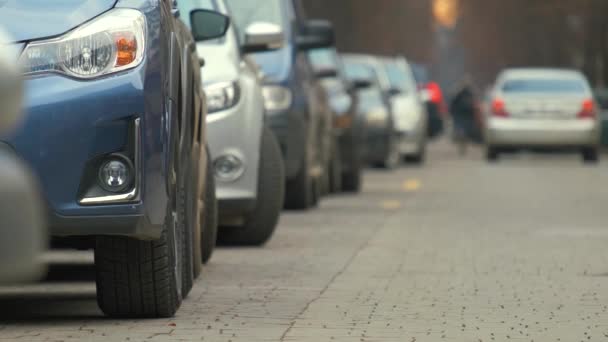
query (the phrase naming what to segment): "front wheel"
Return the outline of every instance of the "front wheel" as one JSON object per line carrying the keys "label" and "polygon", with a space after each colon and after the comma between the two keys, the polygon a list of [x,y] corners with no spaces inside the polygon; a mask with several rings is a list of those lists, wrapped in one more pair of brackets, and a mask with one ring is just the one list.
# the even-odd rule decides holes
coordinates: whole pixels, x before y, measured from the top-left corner
{"label": "front wheel", "polygon": [[406,155],[405,160],[406,162],[418,165],[424,164],[426,160],[426,143],[423,142],[419,148],[419,150],[416,154]]}
{"label": "front wheel", "polygon": [[202,263],[207,264],[211,258],[216,245],[218,233],[218,207],[216,195],[216,190],[215,177],[212,168],[211,156],[207,150],[207,166],[205,176],[206,181],[203,196],[203,206],[204,210],[201,213],[200,221],[202,224],[201,251]]}
{"label": "front wheel", "polygon": [[489,162],[497,162],[499,159],[499,152],[497,148],[492,146],[487,146],[486,149],[486,160]]}
{"label": "front wheel", "polygon": [[310,167],[311,163],[310,158],[310,152],[306,143],[304,143],[304,149],[305,149],[300,169],[295,178],[287,181],[287,184],[285,198],[285,208],[293,210],[305,210],[314,206],[318,200],[320,189],[319,183],[314,180],[311,174]]}
{"label": "front wheel", "polygon": [[182,301],[182,279],[185,272],[183,264],[180,260],[180,253],[185,244],[184,235],[179,233],[179,220],[175,220],[176,214],[169,208],[161,239],[156,241],[141,241],[125,237],[97,237],[94,251],[95,257],[97,297],[98,305],[103,312],[110,317],[133,318],[165,318],[174,316]]}
{"label": "front wheel", "polygon": [[329,187],[330,193],[338,193],[342,191],[344,187],[343,182],[342,176],[343,172],[340,150],[337,143],[334,149],[334,153],[332,155],[331,162],[329,168],[329,181],[330,179]]}
{"label": "front wheel", "polygon": [[392,137],[388,139],[387,146],[387,153],[383,161],[378,165],[382,168],[389,170],[395,169],[398,166],[400,158],[400,152],[398,148],[398,144],[396,142],[396,137]]}
{"label": "front wheel", "polygon": [[585,163],[587,163],[591,164],[596,163],[599,161],[599,153],[597,148],[593,147],[586,147],[588,148],[583,148],[582,152],[582,158]]}
{"label": "front wheel", "polygon": [[285,171],[280,148],[276,139],[269,129],[265,128],[263,132],[261,147],[261,154],[258,177],[258,187],[255,209],[246,217],[244,225],[240,227],[223,227],[219,233],[219,239],[222,243],[229,244],[256,246],[264,245],[272,236],[278,224],[284,198],[285,190]]}

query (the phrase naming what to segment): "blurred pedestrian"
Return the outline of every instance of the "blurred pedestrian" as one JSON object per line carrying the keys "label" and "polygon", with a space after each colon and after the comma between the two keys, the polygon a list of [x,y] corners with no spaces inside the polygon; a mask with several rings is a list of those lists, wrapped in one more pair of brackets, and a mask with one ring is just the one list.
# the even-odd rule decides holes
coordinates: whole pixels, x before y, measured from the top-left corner
{"label": "blurred pedestrian", "polygon": [[459,148],[459,152],[461,156],[465,155],[475,130],[476,120],[476,112],[477,108],[473,83],[470,77],[465,76],[452,93],[450,104],[450,112],[452,116],[454,128],[454,140]]}

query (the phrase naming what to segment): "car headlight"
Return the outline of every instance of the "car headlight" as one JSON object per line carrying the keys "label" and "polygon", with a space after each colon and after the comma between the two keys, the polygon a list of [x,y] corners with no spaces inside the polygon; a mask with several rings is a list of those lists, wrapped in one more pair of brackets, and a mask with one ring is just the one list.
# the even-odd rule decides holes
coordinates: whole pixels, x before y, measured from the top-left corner
{"label": "car headlight", "polygon": [[240,89],[237,82],[222,82],[209,85],[204,88],[207,98],[208,113],[212,113],[228,109],[234,106],[238,103],[240,95]]}
{"label": "car headlight", "polygon": [[25,75],[50,72],[56,72],[79,78],[88,79],[121,71],[135,67],[140,64],[143,59],[145,48],[145,36],[146,26],[144,14],[133,9],[115,9],[106,13],[61,37],[28,44],[20,59]]}
{"label": "car headlight", "polygon": [[285,87],[281,86],[263,86],[263,94],[265,101],[265,107],[267,111],[272,112],[282,111],[290,108],[292,103],[292,94],[291,90]]}

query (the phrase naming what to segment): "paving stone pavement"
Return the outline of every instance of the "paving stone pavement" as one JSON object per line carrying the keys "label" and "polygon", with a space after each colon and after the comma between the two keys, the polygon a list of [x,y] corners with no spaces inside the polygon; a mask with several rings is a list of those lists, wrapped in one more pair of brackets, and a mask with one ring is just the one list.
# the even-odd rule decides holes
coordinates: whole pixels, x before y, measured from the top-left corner
{"label": "paving stone pavement", "polygon": [[454,149],[441,142],[431,148],[429,163],[423,167],[408,166],[392,172],[369,171],[362,196],[338,196],[325,200],[319,209],[308,213],[289,213],[284,216],[275,238],[264,248],[221,248],[217,253],[175,318],[158,320],[112,320],[103,318],[95,304],[89,254],[73,254],[82,264],[65,271],[75,278],[16,289],[0,289],[0,341],[308,341],[312,342],[333,341],[608,341],[608,212],[606,206],[608,195],[608,170],[605,163],[597,167],[585,166],[573,155],[533,155],[509,156],[494,166],[484,163],[478,150],[461,160]]}

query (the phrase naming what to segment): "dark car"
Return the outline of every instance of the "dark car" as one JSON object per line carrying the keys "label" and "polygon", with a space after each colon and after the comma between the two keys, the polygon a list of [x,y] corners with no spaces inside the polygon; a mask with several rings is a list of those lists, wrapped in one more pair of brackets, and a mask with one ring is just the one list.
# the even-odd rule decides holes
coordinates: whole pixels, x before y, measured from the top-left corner
{"label": "dark car", "polygon": [[[78,7],[71,1],[33,1],[7,0],[0,9],[0,21],[15,39],[12,45],[21,51],[20,60],[26,80],[25,120],[15,133],[1,139],[28,164],[38,176],[48,208],[51,234],[81,248],[94,247],[98,304],[107,315],[121,317],[172,317],[190,290],[201,261],[192,258],[201,247],[193,238],[200,227],[197,212],[199,172],[205,174],[205,107],[194,40],[179,18],[179,13],[171,0],[90,0]],[[225,33],[230,19],[215,12],[200,11],[192,13],[196,40],[218,38]],[[193,156],[203,155],[200,163]]]}
{"label": "dark car", "polygon": [[391,95],[388,90],[390,84],[384,67],[380,59],[374,56],[354,54],[343,54],[343,60],[345,65],[347,77],[359,88],[358,92],[361,103],[361,114],[365,118],[366,130],[365,142],[366,148],[366,161],[373,166],[389,169],[395,168],[401,160],[400,142],[402,138],[397,129],[397,120],[391,104]]}
{"label": "dark car", "polygon": [[363,135],[364,131],[362,118],[358,113],[358,99],[357,92],[346,77],[342,63],[335,47],[310,50],[309,56],[316,75],[327,94],[334,118],[333,123],[335,139],[332,162],[330,166],[331,182],[331,191],[336,192],[342,191],[357,192],[361,189]]}
{"label": "dark car", "polygon": [[346,54],[341,56],[344,64],[345,72],[348,81],[352,83],[359,101],[358,114],[364,122],[364,160],[369,164],[390,168],[394,167],[399,162],[400,156],[397,144],[395,142],[396,135],[394,123],[390,106],[382,90],[376,69],[366,58]]}
{"label": "dark car", "polygon": [[265,97],[267,114],[267,123],[278,138],[285,162],[286,182],[285,206],[290,209],[307,209],[317,204],[329,171],[328,166],[331,154],[332,126],[332,116],[323,89],[316,79],[306,52],[311,49],[325,47],[333,45],[333,32],[329,23],[321,21],[308,21],[304,19],[299,3],[292,0],[228,0],[234,20],[240,28],[246,28],[252,23],[260,21],[280,25],[287,37],[283,48],[273,51],[250,54],[260,66],[265,76],[263,92]]}

